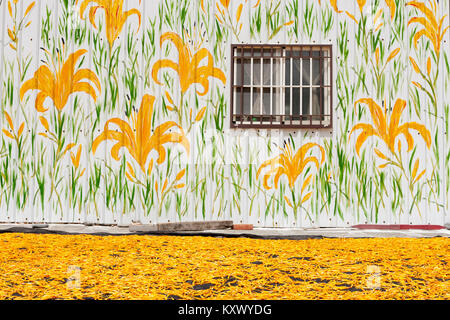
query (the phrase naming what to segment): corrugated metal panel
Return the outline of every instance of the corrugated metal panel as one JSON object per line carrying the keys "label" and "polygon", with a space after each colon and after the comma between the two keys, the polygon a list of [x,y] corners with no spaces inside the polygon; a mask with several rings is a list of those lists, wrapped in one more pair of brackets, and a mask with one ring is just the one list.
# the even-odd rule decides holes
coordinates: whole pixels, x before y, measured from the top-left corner
{"label": "corrugated metal panel", "polygon": [[[347,226],[359,223],[442,224],[449,221],[448,198],[449,156],[448,135],[450,31],[448,17],[441,19],[450,9],[447,1],[341,1],[309,0],[158,1],[120,0],[111,1],[112,8],[99,7],[96,1],[78,0],[56,1],[0,0],[0,65],[2,121],[2,143],[0,153],[0,222],[87,222],[127,225],[133,222],[152,223],[158,222],[226,219],[263,226],[290,227]],[[267,44],[333,44],[333,130],[229,129],[231,46],[238,43]],[[318,169],[311,163],[297,176],[285,168],[276,187],[273,172],[267,190],[263,182],[268,170],[261,164],[278,156],[288,141],[295,143],[294,153],[310,141],[320,146],[308,152],[320,162]],[[363,128],[381,126],[386,118],[386,134],[376,133],[362,141]],[[368,99],[372,99],[380,107],[371,113]],[[421,31],[424,27],[436,35],[433,40]],[[295,186],[290,188],[288,175],[295,177]],[[399,131],[387,129],[394,122]],[[79,55],[70,61],[72,52]],[[62,69],[57,77],[54,69]],[[326,152],[323,160],[320,147]]]}

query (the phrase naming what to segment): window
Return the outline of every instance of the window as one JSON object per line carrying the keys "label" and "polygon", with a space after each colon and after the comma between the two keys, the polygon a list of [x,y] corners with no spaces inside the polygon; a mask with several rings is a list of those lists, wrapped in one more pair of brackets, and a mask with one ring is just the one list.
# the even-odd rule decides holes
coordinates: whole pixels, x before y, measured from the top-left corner
{"label": "window", "polygon": [[231,128],[330,128],[332,124],[332,45],[232,45],[232,54],[231,119]]}

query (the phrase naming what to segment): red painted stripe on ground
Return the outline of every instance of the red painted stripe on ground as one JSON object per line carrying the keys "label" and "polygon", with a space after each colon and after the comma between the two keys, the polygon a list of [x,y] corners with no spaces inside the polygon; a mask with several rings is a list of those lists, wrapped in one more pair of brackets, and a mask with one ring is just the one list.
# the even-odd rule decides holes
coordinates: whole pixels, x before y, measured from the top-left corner
{"label": "red painted stripe on ground", "polygon": [[352,226],[352,228],[361,229],[365,229],[386,230],[406,230],[410,229],[421,230],[438,230],[445,229],[445,227],[444,226],[436,225],[410,225],[402,224],[388,225],[368,224],[364,224],[362,225],[358,225]]}

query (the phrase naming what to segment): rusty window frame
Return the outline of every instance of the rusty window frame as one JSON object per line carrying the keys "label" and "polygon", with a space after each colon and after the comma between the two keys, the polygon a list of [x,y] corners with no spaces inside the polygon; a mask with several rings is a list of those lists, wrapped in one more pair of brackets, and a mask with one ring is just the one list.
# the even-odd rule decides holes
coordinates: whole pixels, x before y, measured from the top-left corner
{"label": "rusty window frame", "polygon": [[[275,45],[259,44],[255,45],[243,44],[231,44],[231,51],[230,119],[230,128],[282,129],[297,129],[306,128],[311,129],[332,128],[333,122],[333,59],[332,45],[297,45],[293,44],[287,45]],[[286,58],[292,62],[297,59],[302,66],[303,59],[309,60],[310,67],[310,80],[314,79],[312,72],[313,60],[319,60],[319,70],[323,70],[320,74],[320,83],[314,86],[311,82],[305,86],[302,82],[303,71],[300,72],[298,85],[292,84],[292,72],[290,84],[286,84],[285,78]],[[309,114],[303,114],[301,109],[304,102],[299,99],[299,114],[293,114],[293,105],[292,98],[290,98],[290,114],[280,112],[284,108],[286,112],[286,92],[289,86],[291,97],[293,89],[299,89],[299,93],[306,89],[310,89],[309,98]],[[261,109],[259,114],[252,112],[244,113],[244,90],[250,90],[249,99],[253,102],[248,105],[253,111],[253,103],[254,89],[260,89]],[[263,85],[264,79],[263,69],[264,59],[271,59],[270,76],[270,86]],[[254,59],[260,60],[261,69],[260,76],[260,87],[254,84],[253,75]],[[263,102],[262,100],[266,89],[270,89],[270,114],[262,114]],[[319,114],[312,114],[314,106],[311,102],[313,98],[312,91],[313,87],[319,89]],[[251,73],[250,84],[244,84],[244,60],[250,60]],[[274,61],[279,61],[281,84],[273,85],[274,67]],[[273,102],[274,92],[278,87],[280,90],[279,113],[273,113]],[[238,74],[240,70],[240,79],[234,79]],[[328,78],[328,84],[324,84],[324,78]],[[293,52],[299,52],[299,56],[294,56]],[[237,106],[241,110],[234,110]],[[270,52],[269,56],[264,54]],[[318,56],[315,52],[319,52]]]}

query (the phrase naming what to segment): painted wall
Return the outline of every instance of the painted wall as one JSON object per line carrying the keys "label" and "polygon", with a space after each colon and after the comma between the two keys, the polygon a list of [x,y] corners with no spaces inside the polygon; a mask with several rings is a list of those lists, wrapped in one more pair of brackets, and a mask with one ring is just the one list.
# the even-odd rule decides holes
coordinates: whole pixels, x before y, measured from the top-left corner
{"label": "painted wall", "polygon": [[[90,222],[126,225],[132,222],[153,223],[158,222],[226,219],[263,226],[293,227],[320,226],[346,226],[358,223],[423,223],[442,224],[449,220],[449,150],[448,135],[450,30],[448,1],[362,0],[333,1],[321,0],[160,0],[0,0],[0,98],[2,130],[0,156],[0,222]],[[233,130],[229,129],[230,47],[232,43],[273,43],[332,44],[334,56],[333,130]]]}

